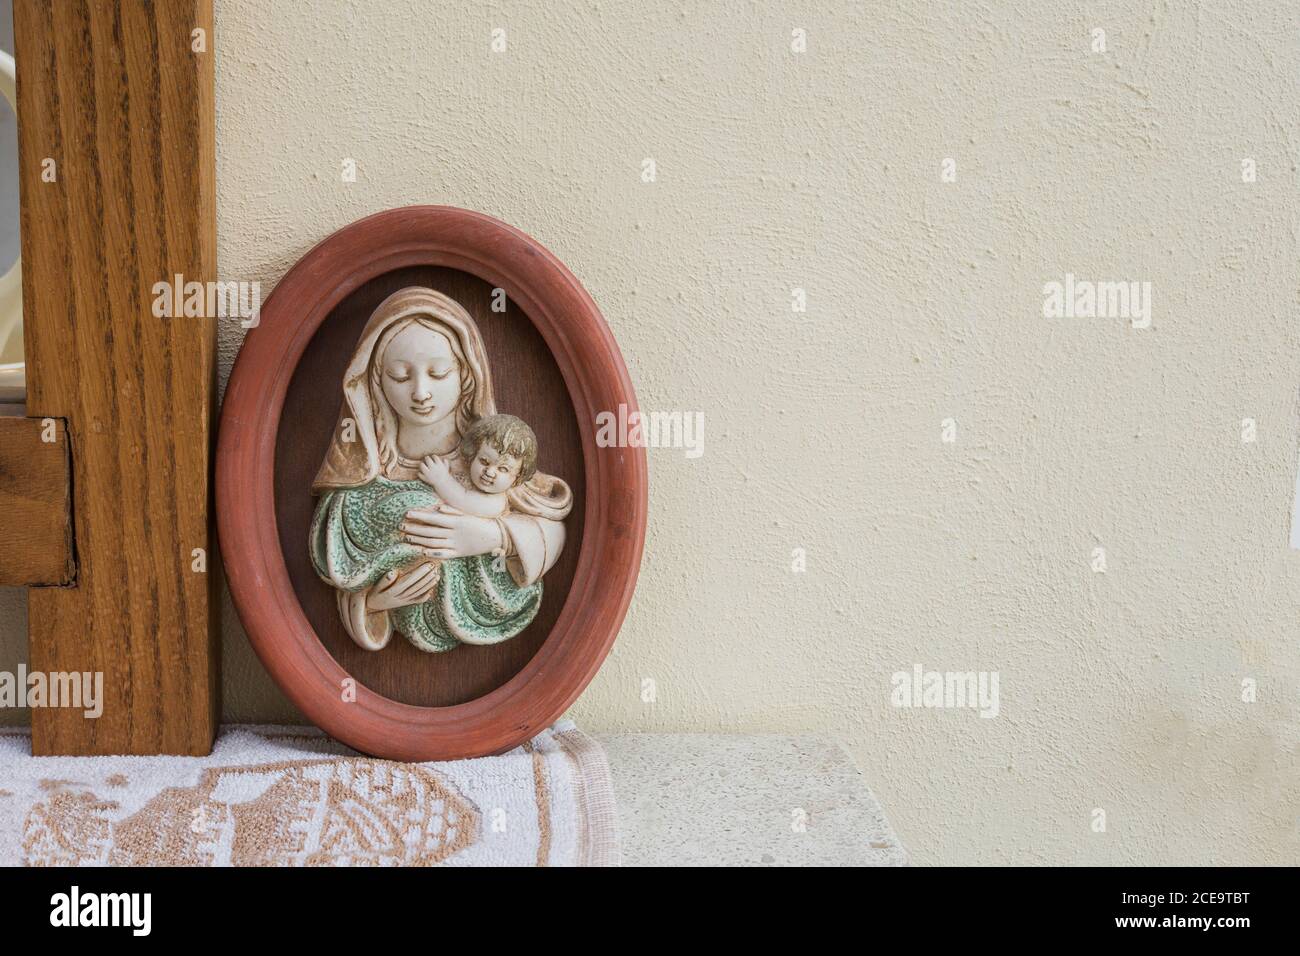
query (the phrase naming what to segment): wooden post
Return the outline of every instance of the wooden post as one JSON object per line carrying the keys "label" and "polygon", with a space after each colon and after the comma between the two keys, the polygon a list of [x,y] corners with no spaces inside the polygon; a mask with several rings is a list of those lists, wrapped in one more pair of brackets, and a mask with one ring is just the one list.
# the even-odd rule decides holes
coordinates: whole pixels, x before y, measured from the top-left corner
{"label": "wooden post", "polygon": [[29,668],[38,672],[102,671],[104,712],[95,720],[72,708],[35,708],[31,715],[35,754],[209,753],[219,711],[216,558],[210,519],[210,446],[214,394],[215,317],[154,315],[154,283],[215,281],[213,34],[211,0],[15,0],[14,19],[18,88],[23,290],[29,416],[64,419],[71,440],[74,585],[29,591]]}

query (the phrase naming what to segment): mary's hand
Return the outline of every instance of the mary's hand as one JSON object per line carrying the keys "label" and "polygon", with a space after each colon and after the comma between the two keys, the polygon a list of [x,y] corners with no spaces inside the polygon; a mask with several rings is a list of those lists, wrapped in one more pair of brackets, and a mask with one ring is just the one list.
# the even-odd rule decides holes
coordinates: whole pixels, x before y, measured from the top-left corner
{"label": "mary's hand", "polygon": [[400,573],[391,570],[371,588],[366,599],[366,606],[371,611],[386,611],[405,606],[419,604],[426,600],[437,584],[440,576],[438,565],[431,563],[423,563],[410,570]]}
{"label": "mary's hand", "polygon": [[449,559],[487,554],[505,546],[502,530],[495,519],[471,515],[430,510],[413,509],[407,513],[402,528],[404,541],[422,548],[433,558]]}

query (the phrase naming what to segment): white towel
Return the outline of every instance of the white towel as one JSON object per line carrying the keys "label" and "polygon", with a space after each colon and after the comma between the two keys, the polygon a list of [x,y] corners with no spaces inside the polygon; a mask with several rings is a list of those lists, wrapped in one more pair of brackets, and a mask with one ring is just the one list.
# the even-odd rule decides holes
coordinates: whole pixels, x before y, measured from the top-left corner
{"label": "white towel", "polygon": [[342,865],[617,865],[618,855],[613,798],[606,758],[599,745],[566,720],[501,757],[408,765],[364,757],[310,728],[226,727],[207,757],[32,757],[27,732],[0,733],[0,865],[256,865],[279,866]]}

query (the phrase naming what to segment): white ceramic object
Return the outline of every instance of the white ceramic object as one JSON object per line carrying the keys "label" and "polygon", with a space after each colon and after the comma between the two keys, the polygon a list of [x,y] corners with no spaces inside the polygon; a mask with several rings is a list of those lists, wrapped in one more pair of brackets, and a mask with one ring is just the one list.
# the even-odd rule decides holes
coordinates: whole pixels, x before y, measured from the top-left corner
{"label": "white ceramic object", "polygon": [[[16,258],[11,268],[0,279],[0,402],[22,401],[25,397],[25,368],[23,359],[21,330],[22,326],[21,268],[20,258]],[[0,90],[17,116],[15,61],[12,56],[0,50]]]}
{"label": "white ceramic object", "polygon": [[541,579],[565,547],[564,519],[572,508],[572,492],[562,479],[536,471],[536,436],[522,420],[496,413],[487,353],[475,321],[459,303],[432,289],[415,286],[396,291],[378,306],[365,327],[344,376],[339,424],[311,491],[320,497],[310,532],[312,562],[321,579],[336,589],[340,617],[351,638],[365,650],[381,650],[396,631],[422,652],[443,652],[462,645],[493,645],[516,636],[533,620],[542,600]]}

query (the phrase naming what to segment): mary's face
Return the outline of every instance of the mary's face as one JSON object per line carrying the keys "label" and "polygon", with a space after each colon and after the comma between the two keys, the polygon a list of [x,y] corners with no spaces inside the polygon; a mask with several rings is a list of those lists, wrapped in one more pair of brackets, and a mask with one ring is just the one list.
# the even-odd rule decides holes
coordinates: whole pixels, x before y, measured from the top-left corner
{"label": "mary's face", "polygon": [[448,339],[444,334],[413,322],[393,338],[385,351],[381,376],[383,393],[396,415],[404,421],[414,425],[428,425],[439,421],[454,411],[460,396],[461,372]]}

